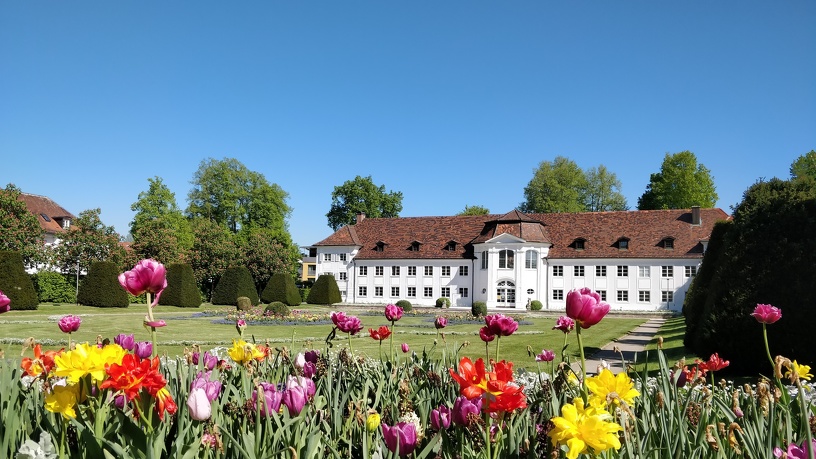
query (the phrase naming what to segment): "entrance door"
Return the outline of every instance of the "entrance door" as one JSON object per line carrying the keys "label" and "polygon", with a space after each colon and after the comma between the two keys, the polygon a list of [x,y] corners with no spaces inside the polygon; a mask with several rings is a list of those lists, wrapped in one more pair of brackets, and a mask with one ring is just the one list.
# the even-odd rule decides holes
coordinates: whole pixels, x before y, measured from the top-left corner
{"label": "entrance door", "polygon": [[500,281],[497,286],[497,306],[500,307],[511,308],[515,308],[515,284],[510,281]]}

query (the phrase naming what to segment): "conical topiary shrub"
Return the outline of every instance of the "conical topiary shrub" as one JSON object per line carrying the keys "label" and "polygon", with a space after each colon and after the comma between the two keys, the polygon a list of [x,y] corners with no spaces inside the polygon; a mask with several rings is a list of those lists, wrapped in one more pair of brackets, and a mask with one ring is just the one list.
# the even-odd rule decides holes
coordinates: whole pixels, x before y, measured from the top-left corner
{"label": "conical topiary shrub", "polygon": [[25,271],[21,254],[14,251],[0,251],[0,290],[11,300],[10,307],[13,310],[30,310],[37,309],[39,304],[37,293],[31,278]]}
{"label": "conical topiary shrub", "polygon": [[261,295],[261,300],[265,303],[280,302],[290,306],[296,306],[301,304],[302,300],[298,289],[292,276],[282,273],[275,273],[268,282]]}
{"label": "conical topiary shrub", "polygon": [[339,288],[333,275],[329,274],[323,274],[318,277],[309,294],[307,300],[308,304],[323,304],[327,305],[341,302],[342,298],[340,293]]}
{"label": "conical topiary shrub", "polygon": [[243,296],[248,297],[254,306],[259,303],[259,298],[250,272],[246,267],[241,266],[226,269],[213,290],[212,303],[216,305],[232,305],[237,306],[237,298]]}
{"label": "conical topiary shrub", "polygon": [[129,303],[127,293],[118,280],[118,268],[113,262],[93,262],[90,266],[88,274],[80,283],[77,301],[79,304],[98,307],[128,307]]}
{"label": "conical topiary shrub", "polygon": [[196,284],[193,271],[191,265],[184,263],[175,263],[167,266],[167,286],[163,291],[159,300],[159,304],[185,307],[197,308],[202,304],[201,296]]}

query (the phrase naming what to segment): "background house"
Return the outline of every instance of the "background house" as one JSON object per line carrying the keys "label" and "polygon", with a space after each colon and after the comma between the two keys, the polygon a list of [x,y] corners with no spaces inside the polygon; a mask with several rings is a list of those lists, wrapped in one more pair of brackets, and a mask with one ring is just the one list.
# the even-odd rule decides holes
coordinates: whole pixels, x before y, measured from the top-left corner
{"label": "background house", "polygon": [[62,233],[70,228],[72,222],[76,217],[71,213],[48,197],[26,193],[20,193],[18,199],[24,202],[27,208],[37,219],[44,233],[45,245],[52,245],[57,243]]}

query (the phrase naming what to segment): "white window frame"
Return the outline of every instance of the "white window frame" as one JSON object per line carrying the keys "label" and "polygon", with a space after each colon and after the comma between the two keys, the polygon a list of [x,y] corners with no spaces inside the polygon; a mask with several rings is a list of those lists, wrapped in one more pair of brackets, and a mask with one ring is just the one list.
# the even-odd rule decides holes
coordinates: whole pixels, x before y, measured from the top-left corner
{"label": "white window frame", "polygon": [[538,251],[534,250],[527,250],[525,256],[525,269],[537,269]]}

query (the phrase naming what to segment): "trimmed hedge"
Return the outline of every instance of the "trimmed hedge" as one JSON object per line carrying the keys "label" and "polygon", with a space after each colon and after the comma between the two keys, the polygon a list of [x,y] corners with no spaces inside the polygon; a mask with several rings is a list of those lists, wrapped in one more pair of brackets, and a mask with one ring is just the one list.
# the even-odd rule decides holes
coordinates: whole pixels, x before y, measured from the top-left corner
{"label": "trimmed hedge", "polygon": [[274,273],[268,282],[261,295],[261,300],[266,303],[280,302],[290,306],[296,306],[301,304],[302,299],[294,280],[290,275],[283,273]]}
{"label": "trimmed hedge", "polygon": [[471,308],[471,312],[474,317],[481,317],[487,315],[487,307],[485,302],[479,301],[474,301]]}
{"label": "trimmed hedge", "polygon": [[55,271],[41,271],[32,275],[32,279],[36,289],[39,301],[41,303],[49,302],[54,303],[74,303],[76,299],[76,286],[70,282],[66,275]]}
{"label": "trimmed hedge", "polygon": [[322,304],[327,305],[341,302],[342,298],[340,293],[339,288],[333,275],[329,274],[324,274],[319,276],[312,287],[307,300],[308,304]]}
{"label": "trimmed hedge", "polygon": [[259,299],[252,276],[248,269],[243,266],[239,266],[226,269],[213,290],[212,304],[217,305],[230,305],[237,306],[237,301],[238,297],[243,296],[249,298],[253,305],[258,304]]}
{"label": "trimmed hedge", "polygon": [[408,312],[412,310],[413,306],[411,302],[407,300],[401,300],[397,301],[396,306],[402,308],[404,312]]}
{"label": "trimmed hedge", "polygon": [[541,301],[537,300],[533,300],[530,304],[530,310],[533,311],[540,311],[543,307],[543,305]]}
{"label": "trimmed hedge", "polygon": [[97,307],[120,307],[124,308],[129,306],[127,291],[120,285],[118,279],[119,270],[116,264],[109,262],[93,262],[90,266],[88,274],[80,283],[77,301],[79,304]]}
{"label": "trimmed hedge", "polygon": [[32,310],[38,308],[39,302],[35,288],[31,278],[25,271],[22,256],[20,252],[10,251],[0,251],[0,290],[11,300],[10,307],[13,310]]}
{"label": "trimmed hedge", "polygon": [[265,311],[278,316],[290,316],[290,311],[289,307],[285,304],[279,301],[275,301],[266,306]]}
{"label": "trimmed hedge", "polygon": [[451,302],[449,298],[445,297],[441,297],[436,300],[435,305],[436,307],[441,308],[449,308],[451,304]]}
{"label": "trimmed hedge", "polygon": [[159,304],[164,305],[170,305],[180,307],[198,308],[202,304],[201,295],[197,287],[191,265],[184,263],[174,263],[167,266],[166,271],[167,286],[162,293],[159,300]]}

